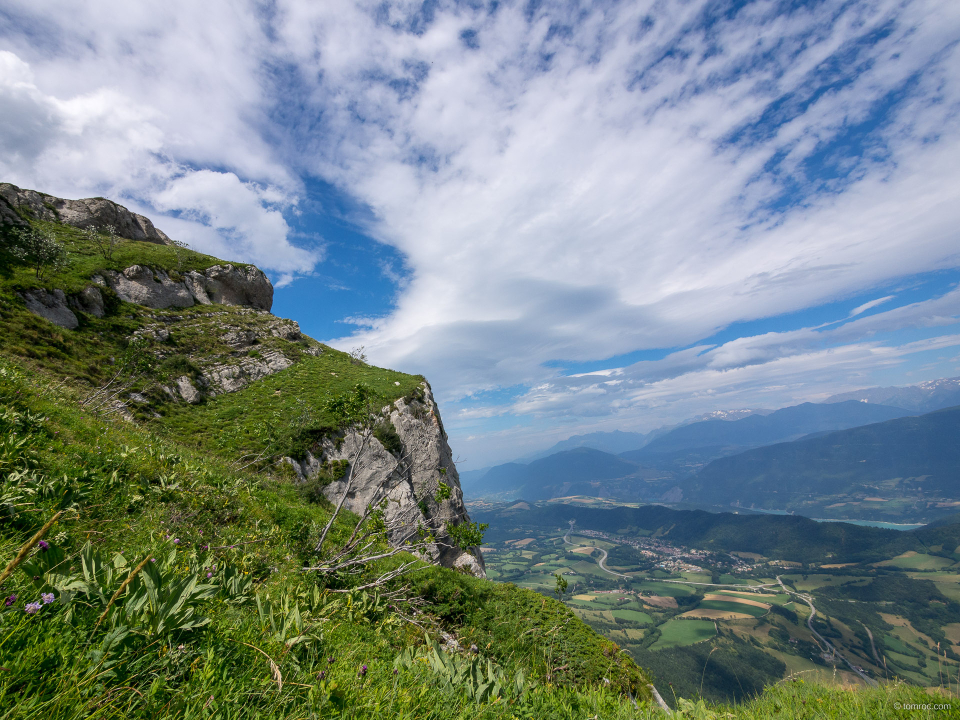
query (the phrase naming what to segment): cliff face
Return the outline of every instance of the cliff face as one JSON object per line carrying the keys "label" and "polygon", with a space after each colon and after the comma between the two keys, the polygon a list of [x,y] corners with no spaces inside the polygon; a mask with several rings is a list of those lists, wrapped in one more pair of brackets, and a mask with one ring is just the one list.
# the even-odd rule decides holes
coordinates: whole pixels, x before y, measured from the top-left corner
{"label": "cliff face", "polygon": [[[471,548],[472,552],[456,548],[445,527],[469,521],[452,452],[429,383],[423,382],[419,396],[412,399],[399,399],[382,410],[381,417],[394,428],[401,446],[390,451],[375,437],[370,437],[355,469],[345,506],[356,514],[362,514],[368,505],[387,499],[385,510],[387,523],[400,522],[402,526],[390,534],[391,544],[398,545],[415,536],[419,526],[428,529],[438,541],[428,551],[431,560],[443,566],[459,568],[479,577],[485,577],[485,569],[479,548]],[[363,440],[360,434],[351,429],[340,444],[324,439],[319,457],[309,453],[302,463],[286,457],[303,480],[317,476],[324,462],[353,459]],[[326,485],[324,493],[332,503],[337,503],[347,487],[346,477]],[[450,487],[450,496],[438,502],[436,496],[441,482]]]}

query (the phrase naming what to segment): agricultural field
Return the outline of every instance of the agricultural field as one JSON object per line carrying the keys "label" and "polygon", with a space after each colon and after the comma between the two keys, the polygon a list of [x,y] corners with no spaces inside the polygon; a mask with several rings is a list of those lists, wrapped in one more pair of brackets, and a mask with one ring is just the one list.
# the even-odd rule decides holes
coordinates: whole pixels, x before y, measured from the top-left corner
{"label": "agricultural field", "polygon": [[[742,552],[732,555],[673,545],[650,537],[641,541],[609,532],[579,531],[572,526],[551,528],[534,527],[494,528],[485,544],[484,555],[489,577],[556,596],[559,578],[566,582],[562,600],[583,620],[631,654],[642,665],[663,673],[663,681],[698,690],[706,663],[703,695],[717,699],[738,698],[740,691],[729,686],[726,669],[768,685],[792,674],[842,686],[867,685],[895,680],[928,688],[960,687],[960,558],[907,552],[882,561],[821,566],[770,560],[757,553]],[[709,666],[716,661],[722,665],[714,677]],[[809,623],[811,603],[817,612]]]}

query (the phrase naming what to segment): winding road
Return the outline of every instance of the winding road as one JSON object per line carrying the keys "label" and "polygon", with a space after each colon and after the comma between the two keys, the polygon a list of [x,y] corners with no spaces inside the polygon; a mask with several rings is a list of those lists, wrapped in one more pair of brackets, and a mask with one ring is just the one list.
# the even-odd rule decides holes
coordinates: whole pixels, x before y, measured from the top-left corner
{"label": "winding road", "polygon": [[[606,567],[605,563],[607,559],[608,555],[607,551],[602,548],[595,548],[600,550],[603,556],[596,561],[601,570],[609,574],[619,577],[630,578],[631,576],[615,572]],[[575,521],[569,521],[569,527],[563,538],[564,543],[577,547],[581,547],[569,541],[568,535],[572,532]]]}
{"label": "winding road", "polygon": [[828,641],[813,628],[813,621],[817,612],[812,602],[812,598],[808,595],[787,589],[778,575],[777,580],[783,590],[790,595],[798,597],[804,601],[809,607],[811,612],[807,619],[808,627],[810,631],[835,657],[839,657],[845,664],[865,682],[872,687],[878,687],[878,683],[873,679],[867,676],[844,656]]}

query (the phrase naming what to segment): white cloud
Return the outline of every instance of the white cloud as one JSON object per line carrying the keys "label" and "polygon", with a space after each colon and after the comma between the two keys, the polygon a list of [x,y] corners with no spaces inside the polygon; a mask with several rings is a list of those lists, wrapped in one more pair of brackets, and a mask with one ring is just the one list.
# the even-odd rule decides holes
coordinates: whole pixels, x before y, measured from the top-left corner
{"label": "white cloud", "polygon": [[895,298],[895,295],[889,295],[884,297],[869,301],[858,306],[849,313],[850,317],[856,316],[861,314],[867,310],[887,302]]}
{"label": "white cloud", "polygon": [[[162,230],[200,250],[228,259],[252,262],[288,277],[311,271],[323,255],[318,249],[302,249],[289,241],[290,230],[281,212],[295,207],[299,183],[287,170],[275,162],[242,110],[262,98],[256,78],[230,72],[228,56],[198,72],[193,63],[212,58],[210,43],[189,46],[183,33],[159,28],[154,14],[120,12],[111,3],[64,4],[50,34],[63,42],[56,52],[43,52],[25,45],[16,52],[0,49],[0,107],[5,121],[0,128],[0,177],[9,182],[66,197],[106,196],[150,216]],[[151,51],[138,54],[131,47],[138,39]],[[244,47],[232,47],[233,59],[243,56]],[[38,20],[28,9],[25,22]],[[241,40],[228,31],[223,37]]]}
{"label": "white cloud", "polygon": [[[960,100],[955,74],[944,71],[957,59],[948,42],[958,28],[957,12],[933,1],[913,3],[905,14],[897,4],[880,2],[843,13],[831,27],[826,9],[772,19],[774,4],[760,3],[720,29],[716,53],[708,58],[704,33],[684,31],[703,4],[657,10],[656,25],[639,43],[633,40],[642,9],[630,4],[588,14],[570,33],[544,40],[560,9],[548,3],[531,25],[512,4],[493,14],[448,8],[420,37],[375,21],[376,12],[326,12],[321,6],[286,6],[279,28],[293,58],[324,76],[314,100],[329,115],[334,151],[315,146],[316,165],[368,204],[380,220],[371,231],[405,251],[414,272],[394,314],[342,343],[362,342],[377,361],[425,372],[448,398],[499,385],[533,384],[554,374],[541,364],[549,359],[594,360],[635,350],[688,344],[734,322],[791,312],[853,294],[902,275],[957,265],[957,117],[951,108]],[[920,72],[913,100],[905,101],[876,137],[889,155],[874,161],[868,152],[848,184],[828,180],[822,193],[801,177],[803,204],[782,215],[764,209],[783,189],[763,168],[778,152],[787,151],[781,172],[797,174],[812,151],[855,123],[865,121],[878,101]],[[809,77],[856,36],[888,23],[893,31],[853,60],[864,67],[818,97]],[[806,96],[810,105],[750,146],[719,142],[757,119],[778,98],[798,103]],[[758,362],[757,349],[727,347],[715,362]],[[479,49],[465,52],[458,35],[474,28]],[[663,50],[676,41],[681,51],[664,61]],[[766,51],[777,60],[761,66],[756,59]],[[631,77],[642,70],[643,78],[631,89]]]}
{"label": "white cloud", "polygon": [[897,328],[945,329],[956,322],[956,295],[865,315],[893,295],[862,304],[839,326],[748,336],[611,371],[563,378],[548,361],[595,361],[641,350],[684,348],[738,322],[774,317],[878,290],[896,278],[960,266],[956,229],[960,220],[960,46],[960,4],[935,0],[831,1],[784,11],[782,2],[760,0],[726,14],[709,2],[581,5],[546,1],[535,6],[509,1],[492,8],[442,1],[430,7],[408,2],[168,2],[161,6],[108,1],[31,3],[9,0],[0,58],[0,109],[10,121],[0,126],[0,171],[5,179],[61,194],[103,194],[130,201],[169,232],[209,252],[259,262],[288,282],[322,257],[293,244],[283,214],[297,206],[303,173],[321,176],[369,212],[357,222],[405,255],[395,310],[385,317],[348,319],[357,329],[341,346],[364,345],[375,362],[426,374],[445,401],[500,387],[533,388],[512,402],[488,403],[462,413],[463,423],[527,414],[557,422],[653,419],[820,395],[903,361],[899,341],[878,337]]}

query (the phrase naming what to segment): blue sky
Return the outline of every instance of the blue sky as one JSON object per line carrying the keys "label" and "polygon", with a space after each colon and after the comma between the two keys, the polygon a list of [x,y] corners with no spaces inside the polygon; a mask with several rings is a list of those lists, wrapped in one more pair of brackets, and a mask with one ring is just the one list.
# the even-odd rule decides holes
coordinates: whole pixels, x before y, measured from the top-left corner
{"label": "blue sky", "polygon": [[363,346],[372,362],[428,376],[440,401],[451,443],[467,469],[522,456],[576,433],[615,429],[645,431],[712,410],[783,406],[875,384],[907,384],[960,373],[960,5],[945,0],[548,2],[168,2],[159,8],[96,0],[85,3],[7,1],[0,12],[0,178],[68,197],[105,195],[147,214],[167,233],[211,254],[260,264],[276,283],[275,313],[296,319],[309,334],[345,349]]}

